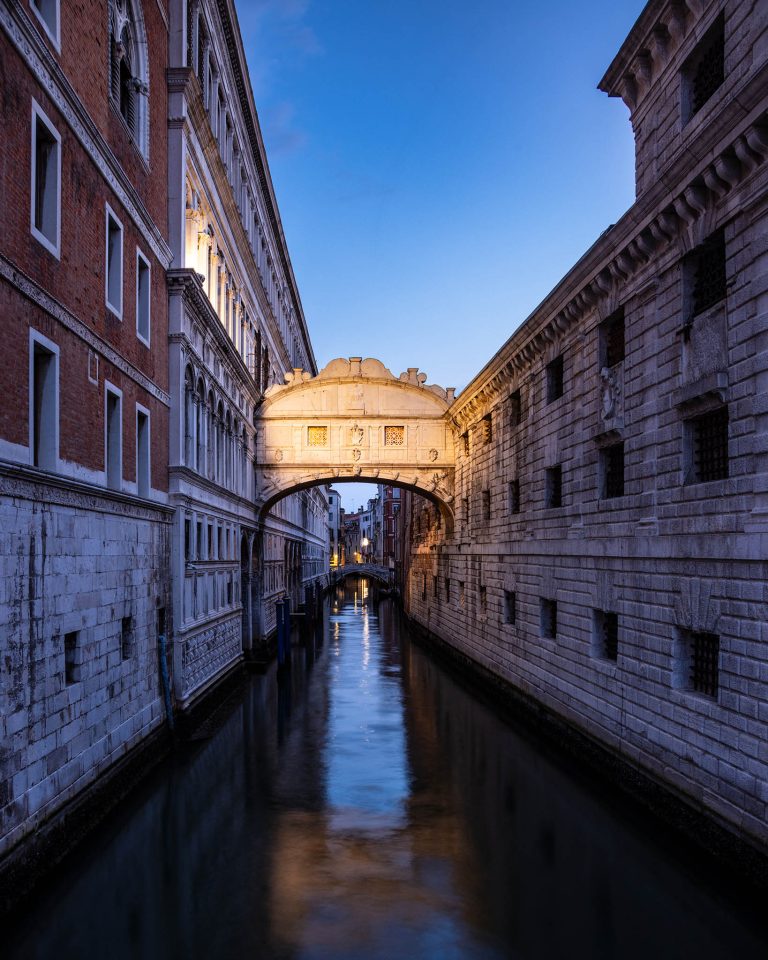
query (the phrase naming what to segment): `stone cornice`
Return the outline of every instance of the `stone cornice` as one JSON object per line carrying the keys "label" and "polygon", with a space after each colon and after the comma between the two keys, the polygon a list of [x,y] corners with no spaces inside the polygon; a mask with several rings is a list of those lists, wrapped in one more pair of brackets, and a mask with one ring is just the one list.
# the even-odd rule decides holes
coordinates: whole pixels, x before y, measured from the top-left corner
{"label": "stone cornice", "polygon": [[289,255],[272,183],[249,78],[236,11],[233,0],[216,0],[232,71],[240,100],[244,123],[250,142],[251,149],[272,231],[278,246],[280,260],[287,282],[297,322],[301,327],[309,359],[315,371],[316,361],[308,331],[298,290]]}
{"label": "stone cornice", "polygon": [[621,97],[632,114],[641,104],[657,78],[691,33],[698,33],[698,26],[707,15],[710,8],[722,6],[717,0],[652,0],[642,12],[598,85],[598,89],[613,97]]}
{"label": "stone cornice", "polygon": [[251,403],[255,403],[260,395],[250,372],[228,336],[203,289],[201,277],[190,268],[168,270],[167,277],[169,295],[181,293],[186,302],[205,323],[205,327],[243,381],[244,386],[251,392]]}
{"label": "stone cornice", "polygon": [[[8,4],[5,0],[0,0],[0,24],[35,78],[39,82],[91,159],[116,197],[141,233],[143,238],[163,267],[167,269],[172,261],[172,251],[145,206],[142,200],[45,43],[19,3]],[[163,170],[160,175],[166,177],[168,172]]]}
{"label": "stone cornice", "polygon": [[63,326],[82,340],[91,348],[165,406],[170,407],[170,395],[119,353],[112,346],[49,294],[0,253],[0,277],[6,280],[18,291],[59,322]]}
{"label": "stone cornice", "polygon": [[[662,255],[670,245],[686,235],[706,213],[713,218],[742,184],[750,180],[768,156],[768,114],[764,112],[768,80],[768,66],[753,76],[753,85],[762,95],[753,99],[759,104],[745,117],[741,105],[733,101],[725,107],[738,114],[737,123],[731,125],[731,135],[713,150],[707,126],[661,176],[656,187],[641,196],[616,225],[607,230],[456,399],[449,412],[460,432],[487,409],[550,345],[558,341],[601,301],[620,291],[654,259]],[[665,185],[676,182],[676,189],[671,190]]]}
{"label": "stone cornice", "polygon": [[87,511],[123,515],[128,517],[156,522],[171,523],[174,512],[173,507],[100,486],[96,486],[65,476],[6,461],[0,461],[0,495],[29,500],[40,501]]}

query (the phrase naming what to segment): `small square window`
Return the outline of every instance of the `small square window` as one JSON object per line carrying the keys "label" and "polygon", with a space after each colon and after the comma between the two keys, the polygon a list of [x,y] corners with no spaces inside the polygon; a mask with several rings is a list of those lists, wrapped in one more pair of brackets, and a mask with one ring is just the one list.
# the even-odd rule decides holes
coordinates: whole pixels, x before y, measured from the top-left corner
{"label": "small square window", "polygon": [[122,225],[107,204],[106,214],[105,291],[107,308],[120,319],[122,318],[123,255],[123,230]]}
{"label": "small square window", "polygon": [[688,464],[686,475],[686,483],[696,483],[713,481],[727,478],[729,474],[728,447],[728,408],[723,406],[686,421],[686,441]]}
{"label": "small square window", "polygon": [[384,426],[384,445],[388,447],[400,447],[404,446],[405,434],[405,426]]}
{"label": "small square window", "polygon": [[31,185],[31,227],[32,233],[48,251],[58,258],[60,253],[61,213],[61,137],[36,102],[32,103]]}
{"label": "small square window", "polygon": [[515,479],[508,482],[508,502],[510,515],[520,513],[521,508],[520,491],[520,483],[519,479]]}
{"label": "small square window", "polygon": [[593,646],[594,654],[600,658],[616,662],[618,655],[618,615],[614,612],[593,609]]}
{"label": "small square window", "polygon": [[545,506],[548,508],[558,508],[562,506],[562,465],[556,465],[547,469],[545,473]]}
{"label": "small square window", "polygon": [[614,313],[599,326],[599,334],[600,368],[610,368],[624,361],[625,357],[625,319],[624,308],[622,307]]}
{"label": "small square window", "polygon": [[676,687],[694,692],[716,699],[719,691],[719,671],[720,637],[715,633],[688,630],[684,629],[678,632],[674,678]]}
{"label": "small square window", "polygon": [[487,444],[491,443],[493,437],[492,418],[492,414],[488,414],[482,418],[482,430],[483,442]]}
{"label": "small square window", "polygon": [[137,336],[146,346],[150,346],[151,280],[151,269],[150,264],[146,257],[137,249],[136,268],[137,272],[136,279],[136,310]]}
{"label": "small square window", "polygon": [[625,467],[623,443],[616,443],[602,449],[600,453],[602,480],[601,497],[607,499],[624,496],[624,479]]}
{"label": "small square window", "polygon": [[559,356],[551,361],[546,368],[547,402],[550,403],[562,397],[564,390],[564,370],[563,357]]}
{"label": "small square window", "polygon": [[81,679],[80,670],[79,631],[73,631],[65,634],[64,639],[65,671],[65,683],[69,685],[79,681]]}
{"label": "small square window", "polygon": [[307,445],[310,447],[327,447],[328,443],[328,426],[308,426]]}
{"label": "small square window", "polygon": [[508,591],[504,590],[504,624],[516,624],[516,593],[513,591]]}
{"label": "small square window", "polygon": [[554,599],[540,598],[540,631],[542,637],[553,639],[557,637],[557,603]]}
{"label": "small square window", "polygon": [[491,491],[485,490],[481,492],[482,504],[482,517],[485,522],[489,521],[491,517],[490,492]]}

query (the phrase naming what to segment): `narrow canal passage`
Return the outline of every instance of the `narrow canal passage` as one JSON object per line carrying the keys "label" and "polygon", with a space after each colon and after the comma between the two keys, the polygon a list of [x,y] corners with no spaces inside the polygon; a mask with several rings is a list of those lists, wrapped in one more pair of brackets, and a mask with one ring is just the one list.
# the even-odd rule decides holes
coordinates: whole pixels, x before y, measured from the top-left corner
{"label": "narrow canal passage", "polygon": [[355,581],[332,597],[322,646],[294,649],[291,675],[254,677],[175,758],[156,773],[96,832],[5,942],[4,958],[164,958],[329,958],[654,958],[764,958],[767,952],[762,933],[648,835],[648,827],[600,800],[595,791],[570,778],[538,748],[463,689],[404,634],[390,600],[374,604],[365,582]]}

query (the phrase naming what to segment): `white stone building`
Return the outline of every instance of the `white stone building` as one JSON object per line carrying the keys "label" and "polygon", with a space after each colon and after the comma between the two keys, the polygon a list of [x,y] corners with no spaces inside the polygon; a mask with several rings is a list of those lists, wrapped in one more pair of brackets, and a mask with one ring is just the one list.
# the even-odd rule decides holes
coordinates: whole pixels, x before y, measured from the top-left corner
{"label": "white stone building", "polygon": [[175,692],[180,705],[187,705],[271,633],[275,623],[274,601],[288,593],[299,603],[305,586],[327,574],[326,500],[322,487],[281,500],[259,526],[253,504],[257,480],[254,463],[254,413],[269,385],[282,383],[285,371],[297,367],[317,371],[274,195],[233,4],[206,0],[172,3],[171,62],[169,73],[169,200],[170,236],[174,259],[169,276],[171,397],[170,501],[176,508],[173,555],[175,643],[174,648]]}

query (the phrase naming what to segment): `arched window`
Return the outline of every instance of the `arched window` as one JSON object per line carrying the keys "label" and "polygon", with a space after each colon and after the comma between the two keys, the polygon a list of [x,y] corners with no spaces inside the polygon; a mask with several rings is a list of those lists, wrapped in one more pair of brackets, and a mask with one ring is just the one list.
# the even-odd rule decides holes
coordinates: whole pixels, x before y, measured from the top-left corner
{"label": "arched window", "polygon": [[195,449],[194,438],[195,422],[194,383],[192,370],[188,367],[185,372],[184,391],[184,446],[183,453],[185,465],[190,467],[194,466]]}
{"label": "arched window", "polygon": [[196,470],[200,473],[205,472],[205,464],[206,460],[205,456],[208,439],[205,416],[206,407],[205,404],[205,388],[203,380],[199,378],[197,385],[195,401],[196,413],[196,456],[194,464]]}
{"label": "arched window", "polygon": [[148,103],[149,83],[147,42],[142,11],[139,0],[109,0],[109,11],[110,97],[123,118],[134,141],[143,155],[148,157]]}
{"label": "arched window", "polygon": [[208,458],[207,470],[207,474],[210,480],[215,479],[215,452],[216,438],[214,426],[215,426],[215,402],[212,390],[208,395],[208,401],[206,409],[206,442]]}

